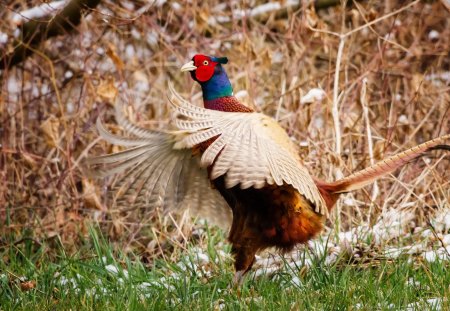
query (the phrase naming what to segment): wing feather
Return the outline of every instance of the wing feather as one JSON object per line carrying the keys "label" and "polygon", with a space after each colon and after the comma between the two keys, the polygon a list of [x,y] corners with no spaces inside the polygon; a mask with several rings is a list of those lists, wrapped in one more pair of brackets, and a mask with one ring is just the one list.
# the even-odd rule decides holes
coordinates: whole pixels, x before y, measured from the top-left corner
{"label": "wing feather", "polygon": [[[97,126],[100,135],[108,141],[129,148],[120,152],[86,159],[85,164],[95,177],[103,177],[115,174],[121,174],[112,188],[115,192],[115,206],[131,209],[151,209],[160,208],[165,212],[189,209],[193,216],[197,216],[208,219],[212,223],[216,224],[224,228],[228,228],[232,217],[230,208],[217,190],[211,188],[206,169],[201,167],[199,158],[193,157],[191,149],[183,149],[174,147],[184,136],[178,132],[170,132],[154,131],[141,128],[133,124],[124,117],[121,109],[116,108],[116,116],[118,123],[135,138],[123,137],[110,133],[98,119]],[[196,124],[185,122],[184,126],[194,129],[199,125],[206,127],[210,125],[207,121]],[[198,117],[210,117],[201,110],[196,114],[194,108],[189,107],[190,115]],[[207,133],[205,137],[214,133]]]}
{"label": "wing feather", "polygon": [[[185,133],[182,142],[183,148],[190,148],[215,136],[219,136],[204,152],[201,159],[202,166],[212,166],[210,178],[214,179],[224,175],[226,187],[230,188],[239,184],[242,189],[250,187],[260,188],[266,184],[290,184],[315,206],[315,211],[321,214],[327,214],[326,206],[320,193],[311,176],[299,157],[297,148],[284,130],[277,122],[269,117],[259,113],[224,112],[206,109],[195,106],[184,100],[169,84],[169,98],[174,108],[174,119],[183,120],[183,122],[176,122],[178,129]],[[207,126],[202,128],[201,124],[206,120]]]}

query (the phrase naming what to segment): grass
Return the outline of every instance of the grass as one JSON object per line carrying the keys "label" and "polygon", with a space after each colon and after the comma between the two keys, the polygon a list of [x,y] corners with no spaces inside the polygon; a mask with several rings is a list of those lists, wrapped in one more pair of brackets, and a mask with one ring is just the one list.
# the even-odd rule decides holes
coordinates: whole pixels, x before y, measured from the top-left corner
{"label": "grass", "polygon": [[[450,276],[447,272],[450,263],[443,261],[429,263],[406,257],[379,262],[375,265],[351,264],[340,259],[334,264],[328,266],[322,258],[313,258],[313,264],[308,268],[286,266],[275,274],[258,276],[248,275],[241,287],[230,287],[233,274],[231,261],[220,256],[213,244],[204,248],[211,261],[201,267],[196,246],[191,245],[183,258],[177,263],[158,259],[148,266],[144,265],[137,254],[125,255],[100,235],[97,230],[91,229],[89,236],[75,254],[68,254],[62,245],[52,252],[47,252],[48,245],[35,243],[31,238],[16,245],[11,244],[0,248],[0,255],[4,259],[0,264],[0,304],[2,310],[36,309],[41,310],[100,310],[140,310],[144,309],[171,310],[209,310],[213,309],[236,310],[258,309],[265,310],[332,310],[371,310],[378,309],[443,310],[448,309]],[[212,243],[223,238],[222,233],[211,233],[204,233]],[[304,250],[304,258],[312,256]],[[441,298],[440,302],[428,299]]]}

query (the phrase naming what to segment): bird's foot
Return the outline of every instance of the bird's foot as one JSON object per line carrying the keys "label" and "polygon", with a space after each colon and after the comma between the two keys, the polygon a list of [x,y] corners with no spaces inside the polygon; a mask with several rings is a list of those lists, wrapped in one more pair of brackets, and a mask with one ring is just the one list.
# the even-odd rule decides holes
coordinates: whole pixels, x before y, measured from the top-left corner
{"label": "bird's foot", "polygon": [[238,295],[240,295],[240,288],[243,282],[244,278],[245,271],[241,271],[243,270],[236,272],[231,283],[229,284],[228,289],[230,290],[237,291]]}
{"label": "bird's foot", "polygon": [[241,270],[242,271],[236,271],[234,276],[233,279],[233,285],[237,286],[242,285],[244,278],[245,271]]}

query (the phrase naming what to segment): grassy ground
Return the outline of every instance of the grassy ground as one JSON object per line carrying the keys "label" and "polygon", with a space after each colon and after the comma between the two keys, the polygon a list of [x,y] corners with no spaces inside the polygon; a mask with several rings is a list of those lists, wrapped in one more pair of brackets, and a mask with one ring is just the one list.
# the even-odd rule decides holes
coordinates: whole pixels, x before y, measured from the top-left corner
{"label": "grassy ground", "polygon": [[303,259],[313,259],[312,265],[306,269],[300,265],[292,266],[287,260],[284,268],[274,274],[261,276],[249,275],[241,287],[229,287],[233,274],[231,262],[228,257],[216,251],[215,243],[223,238],[221,233],[208,234],[205,251],[209,259],[205,265],[205,258],[200,258],[197,248],[191,245],[184,258],[177,264],[159,260],[145,267],[139,255],[124,255],[102,237],[98,235],[96,230],[91,230],[90,237],[75,254],[69,255],[61,245],[51,258],[46,250],[47,244],[38,244],[31,239],[26,239],[15,245],[11,244],[0,248],[0,255],[4,260],[0,262],[0,309],[10,310],[35,309],[67,310],[104,309],[135,310],[149,309],[168,310],[179,309],[206,310],[210,309],[223,310],[271,309],[288,310],[296,309],[311,310],[409,310],[445,310],[450,308],[448,301],[450,278],[448,261],[438,261],[431,263],[401,256],[394,260],[381,260],[374,264],[350,264],[342,259],[329,266],[322,258],[313,257],[308,250],[303,251]]}

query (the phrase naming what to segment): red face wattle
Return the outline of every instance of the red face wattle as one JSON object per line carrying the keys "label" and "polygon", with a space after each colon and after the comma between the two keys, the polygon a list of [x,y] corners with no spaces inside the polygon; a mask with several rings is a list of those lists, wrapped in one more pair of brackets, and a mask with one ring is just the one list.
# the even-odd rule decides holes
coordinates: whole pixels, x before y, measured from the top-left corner
{"label": "red face wattle", "polygon": [[210,57],[204,55],[198,54],[193,57],[194,66],[198,67],[197,68],[194,73],[195,75],[196,80],[200,82],[205,82],[209,80],[213,75],[214,74],[215,66],[219,63],[217,62],[212,61]]}

